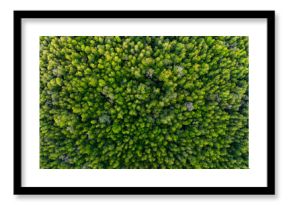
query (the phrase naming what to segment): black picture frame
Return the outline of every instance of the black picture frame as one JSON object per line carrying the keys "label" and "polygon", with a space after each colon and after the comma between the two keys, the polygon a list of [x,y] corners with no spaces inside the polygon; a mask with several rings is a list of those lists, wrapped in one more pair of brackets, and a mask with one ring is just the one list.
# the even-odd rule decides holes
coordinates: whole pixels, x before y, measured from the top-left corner
{"label": "black picture frame", "polygon": [[[106,195],[110,194],[119,195],[175,195],[219,195],[223,194],[230,195],[271,195],[275,194],[275,11],[14,11],[14,194],[19,195],[45,195],[50,194],[59,195],[94,194]],[[22,151],[21,147],[22,143],[22,135],[21,131],[22,125],[21,116],[22,118],[21,102],[22,96],[21,87],[22,69],[21,65],[22,57],[21,49],[22,27],[22,19],[35,18],[41,19],[54,18],[148,18],[212,18],[225,19],[229,18],[236,19],[267,19],[267,186],[265,187],[22,187]]]}

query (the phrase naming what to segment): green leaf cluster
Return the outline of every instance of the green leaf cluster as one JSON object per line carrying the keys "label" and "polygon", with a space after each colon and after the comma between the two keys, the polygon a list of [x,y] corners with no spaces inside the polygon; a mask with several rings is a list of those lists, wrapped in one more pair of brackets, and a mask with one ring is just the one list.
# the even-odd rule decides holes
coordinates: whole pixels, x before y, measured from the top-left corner
{"label": "green leaf cluster", "polygon": [[123,169],[239,169],[248,168],[248,74],[249,70],[248,53],[248,37],[242,36],[40,36],[40,167],[50,169]]}

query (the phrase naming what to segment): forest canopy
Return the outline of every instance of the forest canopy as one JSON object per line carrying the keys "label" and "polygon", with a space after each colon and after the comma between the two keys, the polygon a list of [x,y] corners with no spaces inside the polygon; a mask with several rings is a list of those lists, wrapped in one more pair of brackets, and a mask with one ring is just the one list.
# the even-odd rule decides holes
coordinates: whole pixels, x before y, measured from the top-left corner
{"label": "forest canopy", "polygon": [[49,169],[241,169],[248,168],[248,75],[249,71],[248,52],[248,37],[244,36],[40,36],[40,168]]}

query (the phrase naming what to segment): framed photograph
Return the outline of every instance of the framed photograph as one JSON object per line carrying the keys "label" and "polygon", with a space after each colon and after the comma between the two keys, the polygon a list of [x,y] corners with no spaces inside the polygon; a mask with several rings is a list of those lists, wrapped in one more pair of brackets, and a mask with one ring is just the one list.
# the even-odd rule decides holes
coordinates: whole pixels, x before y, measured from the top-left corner
{"label": "framed photograph", "polygon": [[275,11],[14,11],[14,194],[164,194],[275,194],[275,23]]}

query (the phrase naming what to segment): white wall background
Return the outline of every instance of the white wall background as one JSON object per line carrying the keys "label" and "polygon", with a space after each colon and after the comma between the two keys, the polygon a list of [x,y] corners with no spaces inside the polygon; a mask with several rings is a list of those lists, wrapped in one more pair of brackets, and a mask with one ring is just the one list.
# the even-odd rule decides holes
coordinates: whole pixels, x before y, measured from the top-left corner
{"label": "white wall background", "polygon": [[[252,204],[259,205],[280,204],[282,205],[290,203],[290,163],[289,159],[290,153],[290,144],[289,121],[290,111],[289,107],[290,103],[290,80],[288,80],[290,73],[290,69],[287,65],[289,52],[289,43],[290,29],[289,25],[290,15],[288,1],[284,0],[277,1],[271,0],[256,1],[252,0],[243,0],[239,1],[227,0],[201,0],[197,1],[189,0],[181,0],[177,1],[169,0],[163,1],[151,0],[135,1],[125,0],[121,1],[115,0],[103,0],[98,2],[97,0],[72,0],[66,1],[54,0],[40,1],[34,0],[18,1],[14,0],[6,1],[0,1],[0,24],[1,28],[0,33],[0,97],[0,132],[0,204],[11,205],[9,204],[50,205],[70,205],[81,204],[85,205],[94,204],[117,204],[121,205],[142,204],[164,204],[168,205],[173,204],[212,204],[216,205],[239,204]],[[14,196],[13,193],[13,10],[56,10],[61,10],[171,10],[276,10],[276,122],[276,196]]]}

